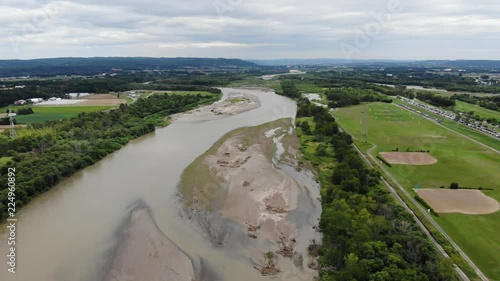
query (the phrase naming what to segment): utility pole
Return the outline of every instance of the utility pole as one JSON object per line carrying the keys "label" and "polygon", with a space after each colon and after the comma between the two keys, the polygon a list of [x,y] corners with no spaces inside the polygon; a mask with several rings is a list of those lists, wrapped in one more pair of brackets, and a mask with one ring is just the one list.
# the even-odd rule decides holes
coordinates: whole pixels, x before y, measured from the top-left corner
{"label": "utility pole", "polygon": [[16,133],[15,127],[14,118],[16,115],[16,113],[13,113],[11,108],[9,108],[9,112],[8,115],[10,122],[10,138],[15,138],[17,134]]}

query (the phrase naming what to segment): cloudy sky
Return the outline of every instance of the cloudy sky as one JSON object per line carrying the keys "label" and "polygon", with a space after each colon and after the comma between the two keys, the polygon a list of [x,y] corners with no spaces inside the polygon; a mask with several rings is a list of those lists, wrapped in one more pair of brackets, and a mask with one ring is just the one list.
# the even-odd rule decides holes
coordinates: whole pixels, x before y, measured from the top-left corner
{"label": "cloudy sky", "polygon": [[81,56],[143,56],[166,57],[185,56],[208,57],[227,57],[253,59],[292,58],[406,59],[500,59],[500,1],[496,0],[343,0],[140,0],[0,0],[0,59]]}

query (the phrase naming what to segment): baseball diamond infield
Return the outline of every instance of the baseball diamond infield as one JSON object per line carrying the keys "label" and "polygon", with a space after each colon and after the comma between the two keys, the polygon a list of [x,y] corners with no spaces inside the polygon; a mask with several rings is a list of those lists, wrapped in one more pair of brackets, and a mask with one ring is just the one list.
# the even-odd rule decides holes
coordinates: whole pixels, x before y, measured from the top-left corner
{"label": "baseball diamond infield", "polygon": [[431,156],[426,153],[418,152],[380,152],[380,154],[388,163],[393,164],[417,165],[428,165],[437,163],[437,159]]}
{"label": "baseball diamond infield", "polygon": [[498,201],[485,195],[480,190],[461,190],[439,189],[419,189],[417,191],[418,195],[424,199],[437,213],[458,213],[475,215],[484,214],[489,214],[494,213],[500,210],[500,205]]}

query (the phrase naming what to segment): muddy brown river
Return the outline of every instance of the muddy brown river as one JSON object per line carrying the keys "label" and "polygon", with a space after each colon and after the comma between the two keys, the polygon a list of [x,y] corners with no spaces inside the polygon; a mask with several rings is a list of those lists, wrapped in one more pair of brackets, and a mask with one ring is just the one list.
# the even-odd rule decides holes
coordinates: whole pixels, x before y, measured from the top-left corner
{"label": "muddy brown river", "polygon": [[[282,118],[295,116],[296,106],[293,101],[270,92],[253,89],[235,89],[223,88],[224,98],[231,93],[241,93],[254,95],[260,99],[260,107],[237,115],[203,117],[187,115],[181,117],[169,126],[136,140],[94,165],[78,172],[32,202],[17,214],[17,274],[8,273],[6,263],[7,247],[6,243],[7,229],[3,223],[0,233],[0,250],[2,263],[0,281],[101,281],[120,239],[119,230],[129,215],[131,207],[139,201],[148,206],[159,229],[192,259],[195,268],[200,268],[200,264],[218,274],[207,279],[216,280],[269,280],[269,277],[263,277],[245,260],[236,258],[223,248],[217,248],[208,242],[204,234],[188,220],[179,215],[177,188],[183,170],[198,156],[202,154],[227,132],[240,127],[257,125]],[[116,281],[138,281],[142,278],[115,271]],[[303,280],[291,273],[277,280]]]}

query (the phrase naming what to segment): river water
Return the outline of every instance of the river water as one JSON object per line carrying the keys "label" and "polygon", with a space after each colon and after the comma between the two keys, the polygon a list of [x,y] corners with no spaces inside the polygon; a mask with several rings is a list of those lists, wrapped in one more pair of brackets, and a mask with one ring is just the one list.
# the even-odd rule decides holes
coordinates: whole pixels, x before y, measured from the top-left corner
{"label": "river water", "polygon": [[233,116],[210,118],[192,118],[188,115],[182,117],[167,127],[133,141],[123,148],[94,165],[78,172],[32,202],[17,214],[17,274],[7,273],[7,247],[6,243],[7,229],[5,223],[0,230],[0,249],[2,264],[0,280],[13,281],[100,281],[105,266],[118,242],[117,230],[129,214],[130,206],[141,200],[151,207],[154,218],[162,232],[198,263],[197,257],[202,257],[204,264],[216,272],[223,272],[224,280],[270,280],[259,276],[257,271],[249,266],[248,261],[234,259],[222,250],[213,247],[202,234],[178,215],[177,186],[183,169],[227,132],[240,127],[257,125],[282,118],[295,116],[296,106],[293,101],[270,92],[253,89],[233,89],[223,88],[224,98],[230,93],[242,93],[256,95],[262,104],[259,108]]}

